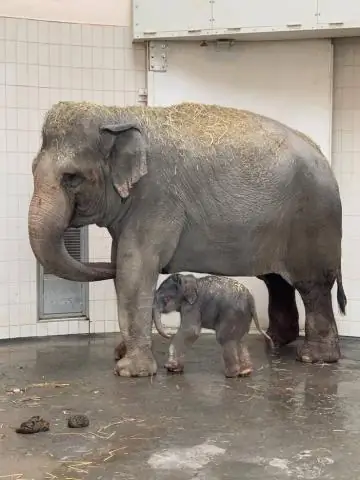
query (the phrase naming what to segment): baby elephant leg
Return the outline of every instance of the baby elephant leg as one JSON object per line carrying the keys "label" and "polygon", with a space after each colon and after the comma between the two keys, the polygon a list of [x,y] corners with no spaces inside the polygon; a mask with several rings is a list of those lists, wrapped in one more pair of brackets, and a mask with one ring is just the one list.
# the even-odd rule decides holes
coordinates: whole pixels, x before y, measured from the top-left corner
{"label": "baby elephant leg", "polygon": [[240,325],[238,319],[234,319],[235,323],[231,321],[231,318],[227,318],[218,325],[216,332],[216,336],[218,343],[222,346],[225,371],[225,376],[229,378],[247,376],[252,373],[252,365],[247,347],[243,341],[244,335],[247,333],[245,325]]}
{"label": "baby elephant leg", "polygon": [[239,358],[240,364],[240,376],[248,376],[252,373],[253,369],[248,348],[242,340],[238,345]]}
{"label": "baby elephant leg", "polygon": [[249,376],[252,372],[252,365],[247,347],[243,342],[238,342],[233,340],[227,342],[222,345],[223,351],[223,356],[225,371],[225,376],[229,378],[238,377],[244,377]]}
{"label": "baby elephant leg", "polygon": [[200,334],[201,328],[199,325],[192,325],[185,328],[180,327],[176,334],[174,336],[171,342],[169,349],[169,355],[165,367],[169,372],[175,373],[179,373],[183,372],[184,368],[184,361],[186,349],[190,347],[198,338]]}

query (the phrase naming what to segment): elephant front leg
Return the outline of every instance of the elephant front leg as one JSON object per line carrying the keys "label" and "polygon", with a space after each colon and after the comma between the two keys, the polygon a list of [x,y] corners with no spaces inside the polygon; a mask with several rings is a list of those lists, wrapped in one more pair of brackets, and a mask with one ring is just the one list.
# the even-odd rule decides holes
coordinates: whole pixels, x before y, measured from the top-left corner
{"label": "elephant front leg", "polygon": [[331,294],[332,283],[320,285],[312,282],[298,282],[296,286],[302,298],[305,308],[305,339],[303,345],[299,347],[297,356],[298,360],[307,363],[315,363],[319,362],[330,363],[337,362],[340,358],[340,349],[338,332],[333,310]]}
{"label": "elephant front leg", "polygon": [[280,347],[296,340],[299,335],[299,316],[296,303],[295,289],[278,274],[268,274],[257,277],[263,280],[267,287],[269,296],[268,312],[269,318],[269,327],[267,331],[268,335],[272,338],[275,347]]}
{"label": "elephant front leg", "polygon": [[126,353],[126,345],[124,340],[121,334],[120,335],[120,340],[117,346],[115,347],[114,351],[114,355],[115,361],[117,361],[124,357]]}
{"label": "elephant front leg", "polygon": [[121,335],[123,340],[118,347],[123,356],[117,362],[115,369],[116,375],[129,377],[148,376],[156,374],[157,366],[151,348],[152,307],[158,272],[158,263],[147,251],[147,259],[143,258],[140,252],[134,251],[130,253],[129,249],[126,255],[118,256],[117,269],[116,288],[118,303],[118,316]]}
{"label": "elephant front leg", "polygon": [[[115,347],[114,351],[114,355],[115,361],[117,361],[124,357],[126,353],[126,345],[123,337],[121,333],[119,335],[119,342],[117,346]],[[115,264],[116,264],[117,254],[117,250],[118,246],[116,241],[114,240],[112,241],[111,256],[111,262]],[[115,278],[114,281],[114,285],[116,293],[118,293],[117,290],[117,283]]]}
{"label": "elephant front leg", "polygon": [[174,373],[179,373],[183,372],[184,368],[184,363],[186,350],[199,338],[201,330],[200,323],[195,325],[190,325],[185,328],[181,327],[179,329],[172,339],[171,344],[169,348],[169,354],[167,362],[165,363],[165,367],[169,372]]}

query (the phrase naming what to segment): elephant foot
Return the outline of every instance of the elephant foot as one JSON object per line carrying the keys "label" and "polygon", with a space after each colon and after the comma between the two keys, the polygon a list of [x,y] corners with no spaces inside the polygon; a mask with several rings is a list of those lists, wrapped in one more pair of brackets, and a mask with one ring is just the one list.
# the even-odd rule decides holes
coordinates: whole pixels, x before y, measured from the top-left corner
{"label": "elephant foot", "polygon": [[286,345],[296,341],[299,335],[299,328],[298,324],[293,324],[291,323],[287,325],[282,325],[282,328],[274,328],[275,326],[273,325],[269,327],[266,333],[270,336],[273,342],[275,348],[279,348]]}
{"label": "elephant foot", "polygon": [[143,350],[138,349],[126,354],[125,356],[118,361],[114,370],[114,374],[125,377],[139,377],[152,376],[156,374],[157,370],[157,365],[153,355],[149,347],[147,350],[141,349]]}
{"label": "elephant foot", "polygon": [[165,367],[169,373],[183,373],[184,369],[184,366],[179,360],[175,359],[170,359],[166,362]]}
{"label": "elephant foot", "polygon": [[288,283],[278,274],[268,274],[257,277],[265,282],[269,295],[268,316],[269,314],[269,326],[267,333],[272,339],[275,347],[278,348],[286,345],[296,340],[299,335],[299,317],[296,303],[295,288]]}
{"label": "elephant foot", "polygon": [[250,365],[245,365],[241,366],[227,367],[225,369],[225,376],[226,378],[247,377],[251,375],[253,371],[252,366]]}
{"label": "elephant foot", "polygon": [[237,345],[230,342],[224,347],[223,356],[225,368],[225,377],[230,378],[241,377],[245,377],[250,376],[253,370],[252,364],[247,346],[241,342]]}
{"label": "elephant foot", "polygon": [[299,281],[295,285],[301,296],[305,306],[305,330],[306,334],[304,342],[298,349],[297,355],[297,359],[305,363],[337,363],[341,356],[338,331],[333,311],[331,291],[334,281],[334,272],[325,273],[317,282],[311,281]]}
{"label": "elephant foot", "polygon": [[114,350],[114,355],[115,361],[117,361],[123,358],[126,354],[126,345],[124,341],[121,341],[116,347]]}
{"label": "elephant foot", "polygon": [[304,343],[298,348],[297,355],[297,360],[306,363],[336,363],[341,357],[340,348],[338,339],[334,340],[334,339],[328,340],[324,339],[320,341],[313,341],[305,339]]}

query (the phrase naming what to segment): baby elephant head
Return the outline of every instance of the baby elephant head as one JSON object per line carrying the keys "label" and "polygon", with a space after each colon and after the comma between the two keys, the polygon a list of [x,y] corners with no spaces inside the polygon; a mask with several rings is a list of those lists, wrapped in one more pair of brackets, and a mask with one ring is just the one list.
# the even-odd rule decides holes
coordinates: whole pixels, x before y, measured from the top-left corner
{"label": "baby elephant head", "polygon": [[192,275],[173,274],[166,279],[160,286],[157,291],[155,297],[157,305],[161,313],[169,313],[175,311],[179,311],[182,304],[185,302],[193,306],[197,299],[197,279]]}

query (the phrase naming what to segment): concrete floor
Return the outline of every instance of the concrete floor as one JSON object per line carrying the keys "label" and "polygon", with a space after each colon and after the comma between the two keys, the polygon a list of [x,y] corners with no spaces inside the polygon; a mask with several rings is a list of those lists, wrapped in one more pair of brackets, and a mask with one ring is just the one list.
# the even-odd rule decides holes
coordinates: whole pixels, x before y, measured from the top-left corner
{"label": "concrete floor", "polygon": [[[269,359],[264,352],[263,341],[259,336],[250,336],[249,345],[255,367],[254,375],[247,379],[228,379],[223,378],[220,352],[213,335],[203,335],[189,352],[184,375],[170,376],[163,369],[167,341],[155,336],[154,347],[159,364],[159,374],[152,379],[125,379],[114,376],[112,356],[117,336],[110,336],[93,338],[61,338],[0,344],[0,477],[17,480],[43,479],[116,480],[196,480],[315,479],[358,480],[360,476],[360,342],[353,340],[342,341],[344,357],[338,365],[308,366],[295,362],[295,346],[286,347],[280,359]],[[18,435],[12,429],[33,415],[40,415],[51,422],[51,431],[34,435]],[[66,417],[70,412],[85,413],[90,416],[90,426],[83,430],[69,430],[66,425]],[[56,386],[44,382],[67,384]],[[23,394],[19,388],[27,388]]]}

